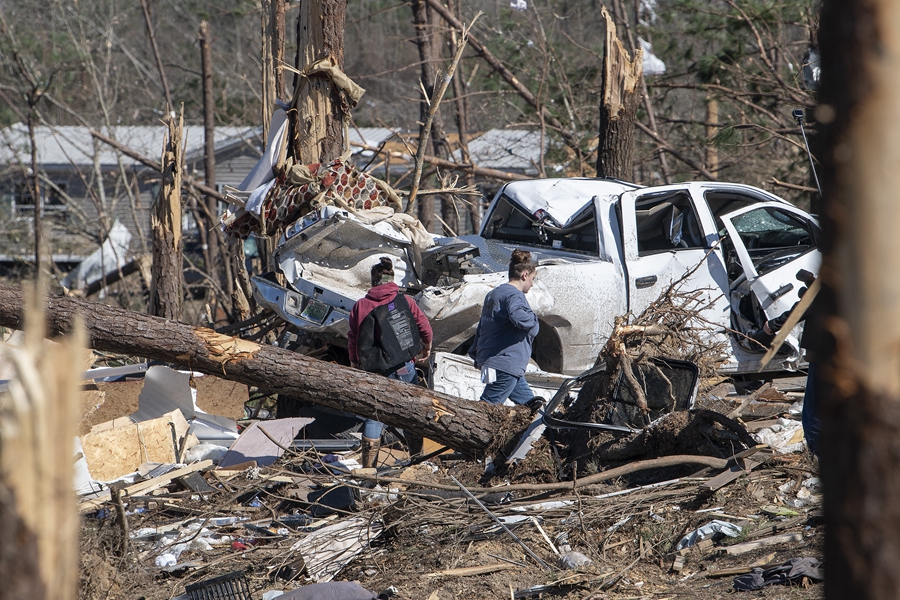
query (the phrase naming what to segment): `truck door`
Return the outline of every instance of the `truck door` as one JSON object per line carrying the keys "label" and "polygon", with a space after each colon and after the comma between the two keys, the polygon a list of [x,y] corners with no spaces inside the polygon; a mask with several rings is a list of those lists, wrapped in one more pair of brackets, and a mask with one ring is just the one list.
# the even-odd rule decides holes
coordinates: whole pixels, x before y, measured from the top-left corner
{"label": "truck door", "polygon": [[[699,194],[692,194],[692,185],[647,188],[621,195],[620,205],[623,228],[623,246],[628,285],[629,311],[638,316],[671,288],[680,293],[683,308],[697,312],[701,321],[698,326],[721,333],[730,325],[730,310],[727,297],[728,279],[718,242],[718,236],[708,209]],[[687,300],[689,294],[693,299]]]}
{"label": "truck door", "polygon": [[778,203],[760,203],[731,212],[721,217],[730,243],[743,271],[743,276],[731,283],[732,289],[746,283],[766,319],[772,319],[791,309],[799,299],[799,290],[805,285],[796,279],[796,275],[802,268],[816,275],[821,263],[821,253],[816,249],[820,232],[818,224],[804,212],[789,205]]}

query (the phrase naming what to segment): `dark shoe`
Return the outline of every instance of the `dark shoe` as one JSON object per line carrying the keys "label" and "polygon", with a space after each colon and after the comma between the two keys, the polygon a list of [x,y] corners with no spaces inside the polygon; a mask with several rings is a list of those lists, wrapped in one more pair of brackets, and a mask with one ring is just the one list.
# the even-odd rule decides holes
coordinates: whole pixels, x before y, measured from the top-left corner
{"label": "dark shoe", "polygon": [[532,416],[545,405],[546,401],[543,397],[536,396],[523,405],[530,410]]}

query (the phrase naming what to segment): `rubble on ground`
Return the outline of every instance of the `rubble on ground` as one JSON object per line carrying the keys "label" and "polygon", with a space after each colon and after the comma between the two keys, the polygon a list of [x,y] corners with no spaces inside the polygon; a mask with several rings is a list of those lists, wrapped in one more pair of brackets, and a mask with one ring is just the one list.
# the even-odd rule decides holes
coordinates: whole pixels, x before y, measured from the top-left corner
{"label": "rubble on ground", "polygon": [[[165,458],[141,463],[128,477],[81,497],[82,533],[81,598],[193,598],[218,586],[230,590],[225,598],[272,598],[275,592],[293,592],[285,598],[301,598],[304,587],[350,581],[339,588],[309,588],[354,594],[345,597],[454,598],[463,594],[473,597],[645,598],[688,594],[695,598],[716,598],[735,589],[790,585],[796,598],[819,598],[823,531],[817,466],[795,431],[800,416],[795,401],[802,398],[803,378],[779,380],[748,393],[725,382],[710,387],[696,399],[697,407],[731,417],[767,443],[751,447],[704,468],[669,455],[667,467],[650,458],[627,462],[564,465],[551,436],[538,439],[525,459],[489,478],[484,463],[427,442],[420,455],[410,455],[401,438],[382,449],[377,470],[360,469],[358,439],[351,435],[321,441],[307,439],[303,431],[313,419],[259,419],[262,401],[243,390],[218,397],[225,416],[204,413],[197,380],[215,388],[215,379],[152,366],[145,381],[96,382],[83,394],[94,402],[92,415],[113,416],[97,402],[99,390],[120,408],[149,454],[150,435]],[[212,441],[231,448],[230,455],[201,454],[190,465],[185,454]],[[204,425],[205,440],[188,441],[182,421]],[[81,440],[116,429],[83,423]],[[125,431],[106,442],[117,447],[136,437]],[[234,414],[234,403],[248,407],[241,416]],[[230,442],[224,443],[231,422],[236,426]]]}

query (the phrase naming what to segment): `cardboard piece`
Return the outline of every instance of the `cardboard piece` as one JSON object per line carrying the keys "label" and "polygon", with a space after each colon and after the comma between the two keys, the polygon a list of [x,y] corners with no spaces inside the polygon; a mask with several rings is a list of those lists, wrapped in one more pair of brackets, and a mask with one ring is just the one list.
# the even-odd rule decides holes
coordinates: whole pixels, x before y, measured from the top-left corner
{"label": "cardboard piece", "polygon": [[[290,447],[298,432],[315,420],[310,418],[288,418],[257,422],[250,425],[232,445],[219,464],[219,469],[225,469],[237,464],[253,460],[260,466],[268,466],[275,462],[284,452],[283,447]],[[269,436],[277,441],[276,445]]]}
{"label": "cardboard piece", "polygon": [[95,426],[95,430],[81,437],[81,442],[90,475],[97,481],[110,481],[136,471],[142,463],[149,461],[164,463],[176,463],[176,443],[185,438],[186,448],[197,442],[192,436],[188,436],[189,425],[180,411],[174,410],[158,418],[136,423],[119,419],[109,424]]}

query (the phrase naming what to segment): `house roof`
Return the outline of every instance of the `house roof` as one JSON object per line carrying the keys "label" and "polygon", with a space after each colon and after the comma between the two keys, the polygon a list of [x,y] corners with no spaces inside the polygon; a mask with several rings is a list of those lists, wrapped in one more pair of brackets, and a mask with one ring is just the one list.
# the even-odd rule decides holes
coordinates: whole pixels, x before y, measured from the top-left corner
{"label": "house roof", "polygon": [[[102,166],[116,166],[120,159],[125,166],[140,166],[140,162],[121,154],[112,147],[92,137],[87,126],[40,126],[35,128],[35,142],[39,163],[45,168],[74,165],[89,165],[94,163],[95,154]],[[159,161],[167,128],[161,126],[118,126],[98,130],[123,145],[152,160]],[[0,130],[0,164],[30,163],[30,145],[27,127],[22,122]],[[259,146],[260,127],[215,127],[215,141],[217,150],[221,150],[248,141]],[[200,126],[185,126],[184,131],[186,158],[189,161],[203,155],[204,141],[204,128]]]}
{"label": "house roof", "polygon": [[354,154],[362,152],[365,155],[371,155],[372,151],[352,146],[356,144],[371,147],[378,147],[381,143],[395,135],[396,131],[389,128],[361,127],[359,128],[350,128],[349,132],[351,147]]}
{"label": "house roof", "polygon": [[[468,148],[472,163],[480,167],[501,170],[514,170],[530,174],[537,173],[540,162],[541,145],[541,136],[540,131],[500,129],[492,129],[468,142]],[[459,149],[454,154],[457,160],[461,160],[461,155]],[[546,136],[543,142],[544,149],[548,145]]]}
{"label": "house roof", "polygon": [[[38,160],[44,169],[63,168],[72,165],[93,165],[95,153],[103,167],[115,167],[120,159],[127,168],[138,168],[142,166],[138,161],[120,153],[112,147],[92,137],[87,126],[39,126],[34,129]],[[502,129],[492,129],[471,139],[468,144],[472,163],[481,167],[532,174],[537,172],[536,166],[540,161],[541,136],[537,131]],[[166,129],[163,125],[153,126],[117,126],[99,129],[100,132],[151,160],[159,161]],[[20,163],[30,164],[30,146],[27,127],[22,122],[0,130],[0,166]],[[216,153],[248,143],[261,153],[261,127],[228,127],[215,127]],[[359,147],[375,148],[396,134],[396,130],[377,126],[349,129],[351,149],[355,155],[371,156],[371,150]],[[204,128],[200,126],[185,126],[186,161],[191,162],[202,157],[204,149]],[[409,148],[397,139],[398,148],[406,152]],[[461,160],[460,150],[456,150],[453,155],[457,161]],[[546,137],[543,146],[548,146]]]}

